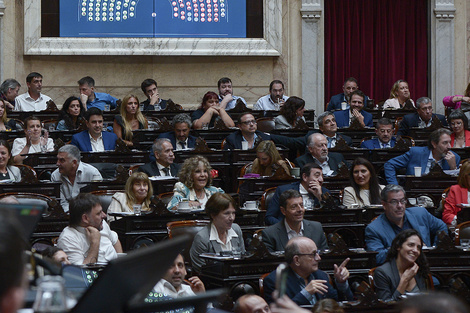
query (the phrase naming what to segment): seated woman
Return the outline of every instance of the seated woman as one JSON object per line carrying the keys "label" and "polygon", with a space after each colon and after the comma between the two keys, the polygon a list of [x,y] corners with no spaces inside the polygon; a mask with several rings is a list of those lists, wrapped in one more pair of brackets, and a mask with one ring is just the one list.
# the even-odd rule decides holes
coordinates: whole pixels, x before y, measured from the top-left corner
{"label": "seated woman", "polygon": [[468,129],[468,119],[462,110],[458,109],[450,113],[447,119],[452,131],[451,138],[451,146],[457,148],[461,148],[465,147],[470,146],[470,132]]}
{"label": "seated woman", "polygon": [[8,119],[7,116],[7,112],[6,108],[5,103],[1,98],[0,100],[0,131],[15,131],[17,130],[16,121],[13,119]]}
{"label": "seated woman", "polygon": [[132,139],[133,135],[132,131],[139,129],[148,129],[148,122],[145,118],[140,110],[139,105],[139,101],[137,97],[133,95],[127,95],[123,100],[120,109],[120,115],[116,115],[113,124],[113,131],[117,136],[119,138],[123,140],[127,146],[133,146]]}
{"label": "seated woman", "polygon": [[18,167],[12,165],[11,149],[9,143],[2,139],[0,142],[0,183],[17,182],[21,182],[21,173]]}
{"label": "seated woman", "polygon": [[26,129],[25,130],[25,138],[16,138],[13,143],[12,154],[15,164],[22,164],[24,159],[26,158],[25,154],[43,152],[49,152],[54,151],[54,143],[52,139],[48,137],[48,132],[44,130],[44,136],[41,136],[42,129],[41,122],[39,118],[35,116],[28,116],[24,121]]}
{"label": "seated woman", "polygon": [[402,109],[404,106],[406,101],[409,99],[415,108],[415,105],[413,101],[410,97],[410,93],[408,83],[403,80],[399,80],[394,83],[391,90],[390,97],[388,100],[386,100],[383,106],[384,109],[388,108],[397,109]]}
{"label": "seated woman", "polygon": [[174,194],[167,206],[168,210],[173,211],[177,210],[178,203],[184,199],[189,201],[190,206],[195,208],[198,207],[204,208],[206,203],[212,194],[219,192],[225,192],[220,188],[211,186],[212,182],[211,169],[212,169],[207,159],[201,156],[196,156],[185,160],[178,174],[180,181],[176,183],[173,190]]}
{"label": "seated woman", "polygon": [[363,158],[356,158],[354,161],[350,170],[350,181],[352,186],[346,187],[343,194],[343,204],[349,208],[351,208],[353,204],[357,204],[361,207],[373,204],[381,204],[380,193],[385,186],[383,185],[379,185],[377,176],[373,165],[367,160]]}
{"label": "seated woman", "polygon": [[257,158],[253,162],[252,168],[251,172],[263,176],[272,176],[278,167],[282,167],[289,176],[290,174],[290,168],[287,164],[281,157],[275,146],[274,142],[269,140],[265,140],[260,143],[256,148]]}
{"label": "seated woman", "polygon": [[[107,213],[114,212],[134,212],[133,205],[141,205],[141,211],[150,211],[150,202],[153,195],[153,189],[152,184],[147,175],[147,174],[140,172],[135,172],[126,180],[125,192],[118,192],[113,195]],[[108,214],[107,216],[108,222],[114,221],[116,218]]]}
{"label": "seated woman", "polygon": [[399,233],[392,242],[390,249],[387,256],[386,262],[375,270],[374,275],[374,282],[378,298],[387,301],[400,299],[401,296],[407,293],[416,293],[426,291],[426,280],[428,277],[429,267],[425,256],[422,252],[423,241],[419,232],[413,229],[408,229]]}
{"label": "seated woman", "polygon": [[464,109],[465,111],[470,110],[470,83],[469,83],[464,93],[464,95],[461,95],[447,96],[443,98],[443,104],[447,107],[449,107],[455,109]]}
{"label": "seated woman", "polygon": [[216,93],[209,91],[204,96],[202,100],[201,106],[195,111],[191,115],[191,119],[193,122],[193,128],[196,129],[212,128],[214,125],[217,118],[221,119],[227,127],[234,127],[235,125],[232,119],[228,114],[223,108],[219,107],[219,103],[218,96]]}
{"label": "seated woman", "polygon": [[448,225],[457,225],[457,214],[462,209],[457,205],[464,204],[469,204],[468,200],[470,196],[470,161],[466,161],[461,165],[459,175],[457,181],[457,185],[452,185],[445,199],[444,206],[444,210],[442,216],[442,220]]}
{"label": "seated woman", "polygon": [[280,110],[280,114],[274,118],[275,125],[275,129],[291,129],[295,127],[298,120],[301,119],[305,120],[303,114],[305,110],[305,101],[300,98],[295,96],[291,96],[283,105]]}
{"label": "seated woman", "polygon": [[70,96],[72,97],[67,98],[64,103],[60,112],[59,121],[56,127],[56,129],[61,131],[74,130],[79,128],[81,123],[85,121],[84,114],[86,110],[81,103],[80,99],[74,96]]}
{"label": "seated woman", "polygon": [[214,193],[207,202],[205,210],[211,221],[211,223],[198,232],[195,237],[190,250],[190,255],[193,268],[198,273],[203,265],[205,265],[205,259],[201,258],[201,253],[219,253],[222,251],[227,251],[245,253],[245,248],[243,235],[239,225],[233,223],[235,218],[235,210],[236,204],[234,200],[230,195],[222,193]]}

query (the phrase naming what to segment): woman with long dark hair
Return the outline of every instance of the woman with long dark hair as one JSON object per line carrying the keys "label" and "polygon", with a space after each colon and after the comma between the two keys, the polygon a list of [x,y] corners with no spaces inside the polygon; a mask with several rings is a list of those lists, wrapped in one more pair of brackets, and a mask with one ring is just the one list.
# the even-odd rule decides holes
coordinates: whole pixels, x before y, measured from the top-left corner
{"label": "woman with long dark hair", "polygon": [[73,130],[78,129],[81,123],[85,121],[84,117],[85,109],[79,98],[74,96],[70,96],[72,97],[67,98],[64,103],[60,112],[59,121],[56,127],[57,130]]}
{"label": "woman with long dark hair", "polygon": [[298,120],[301,119],[305,120],[303,116],[305,109],[305,101],[300,98],[295,96],[291,96],[283,105],[280,110],[280,115],[274,118],[275,125],[275,129],[290,129],[295,127]]}

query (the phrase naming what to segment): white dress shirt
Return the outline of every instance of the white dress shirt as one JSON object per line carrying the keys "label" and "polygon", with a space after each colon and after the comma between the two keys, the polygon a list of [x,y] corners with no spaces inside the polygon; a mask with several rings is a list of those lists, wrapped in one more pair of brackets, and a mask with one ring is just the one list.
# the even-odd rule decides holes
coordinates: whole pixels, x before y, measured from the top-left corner
{"label": "white dress shirt", "polygon": [[30,96],[29,92],[27,92],[15,98],[15,106],[14,111],[39,111],[46,110],[47,106],[47,102],[52,99],[48,96],[43,94],[40,94],[39,99],[35,100]]}
{"label": "white dress shirt", "polygon": [[102,133],[96,140],[90,135],[92,134],[89,134],[91,146],[93,152],[103,152],[105,151]]}

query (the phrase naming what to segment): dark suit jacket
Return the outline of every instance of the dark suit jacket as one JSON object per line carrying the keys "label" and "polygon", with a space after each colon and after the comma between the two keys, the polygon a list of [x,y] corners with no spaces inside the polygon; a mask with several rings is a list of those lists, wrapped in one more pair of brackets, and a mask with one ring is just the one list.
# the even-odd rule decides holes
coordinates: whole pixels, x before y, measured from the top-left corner
{"label": "dark suit jacket", "polygon": [[[398,129],[397,135],[408,135],[409,133],[410,128],[417,127],[418,127],[420,119],[418,113],[412,113],[404,116],[400,124],[399,131]],[[436,115],[438,119],[439,119],[443,126],[448,126],[446,119],[443,115],[439,114],[433,114],[432,113],[433,119]]]}
{"label": "dark suit jacket", "polygon": [[[224,146],[224,150],[227,150],[242,149],[242,144],[241,146],[242,138],[242,134],[240,130],[238,130],[231,134],[226,137],[226,142]],[[260,131],[256,131],[256,135],[262,140],[271,140],[271,136],[268,134],[264,133]]]}
{"label": "dark suit jacket", "polygon": [[[154,162],[150,162],[143,165],[138,168],[138,172],[142,172],[147,174],[149,177],[156,176],[161,176],[157,165],[155,161]],[[175,163],[174,163],[170,165],[170,172],[173,177],[177,177],[180,169],[180,165]]]}
{"label": "dark suit jacket", "polygon": [[[276,224],[275,224],[266,228],[262,231],[262,240],[270,252],[279,251],[284,251],[286,245],[288,241],[287,231],[285,226],[284,219],[283,219]],[[303,219],[304,236],[313,240],[317,246],[318,249],[321,250],[328,249],[328,245],[321,223],[314,221],[310,221]]]}
{"label": "dark suit jacket", "polygon": [[[326,111],[341,110],[342,110],[341,103],[344,102],[348,102],[345,98],[344,93],[342,93],[332,96],[328,104]],[[367,104],[368,98],[369,97],[365,96],[364,104]],[[349,109],[349,104],[347,104],[347,105]]]}
{"label": "dark suit jacket", "polygon": [[[381,149],[381,146],[378,138],[372,138],[374,139],[367,140],[361,143],[360,148],[363,148],[371,150],[376,149]],[[394,136],[393,136],[390,141],[390,146],[393,147],[395,146],[396,141],[396,137]]]}
{"label": "dark suit jacket", "polygon": [[[337,302],[343,299],[352,300],[354,297],[349,287],[344,294],[335,289],[329,282],[329,276],[321,270],[317,270],[309,276],[309,281],[318,279],[325,280],[328,288],[327,292],[324,294],[316,293],[315,295],[316,301],[327,298],[335,299]],[[300,279],[290,267],[289,266],[286,284],[286,295],[298,305],[310,305],[311,303],[301,293]],[[276,271],[272,271],[263,281],[265,299],[269,304],[273,301],[272,294],[275,289],[276,277]]]}
{"label": "dark suit jacket", "polygon": [[[342,154],[334,152],[329,152],[328,154],[329,160],[328,158],[328,163],[330,167],[330,169],[334,171],[334,175],[336,173],[340,166],[339,166],[342,161],[346,164],[347,164]],[[294,163],[296,166],[301,168],[306,164],[315,162],[313,156],[309,153],[311,152],[306,152],[305,154],[299,157],[294,160]]]}
{"label": "dark suit jacket", "polygon": [[[265,221],[266,225],[273,225],[277,223],[283,219],[283,215],[280,209],[279,200],[280,196],[284,191],[292,189],[298,191],[299,191],[300,181],[289,184],[277,187],[276,191],[271,200],[267,209],[265,216]],[[323,187],[322,188],[322,194],[329,193],[329,190]],[[314,198],[314,205],[319,206],[320,204],[317,198]]]}
{"label": "dark suit jacket", "polygon": [[[153,111],[155,110],[154,105],[150,105],[150,100],[148,99],[140,103],[144,105],[143,111]],[[161,99],[160,106],[162,110],[166,108],[167,104],[167,100]]]}
{"label": "dark suit jacket", "polygon": [[[85,152],[91,152],[92,148],[89,136],[89,132],[87,130],[76,134],[72,136],[71,144],[72,144],[78,147],[80,151]],[[107,151],[114,150],[116,145],[117,135],[111,132],[105,131],[102,133],[104,148]]]}
{"label": "dark suit jacket", "polygon": [[[176,138],[175,133],[176,132],[173,131],[169,132],[163,133],[158,136],[158,138],[166,138],[170,140],[172,144],[174,149],[176,150]],[[196,139],[198,139],[195,136],[189,135],[186,148],[195,148]]]}
{"label": "dark suit jacket", "polygon": [[[347,110],[335,111],[334,113],[338,128],[349,127],[350,110],[348,108]],[[363,110],[359,111],[364,117],[364,123],[366,127],[374,127],[373,122],[373,115]]]}

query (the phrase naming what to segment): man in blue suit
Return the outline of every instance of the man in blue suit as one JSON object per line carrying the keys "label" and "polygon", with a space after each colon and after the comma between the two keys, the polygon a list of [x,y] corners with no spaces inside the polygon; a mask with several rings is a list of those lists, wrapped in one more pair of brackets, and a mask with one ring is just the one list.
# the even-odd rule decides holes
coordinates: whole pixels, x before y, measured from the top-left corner
{"label": "man in blue suit", "polygon": [[315,163],[309,163],[302,167],[301,172],[301,180],[297,182],[285,185],[279,186],[276,191],[270,202],[265,215],[265,221],[266,225],[272,225],[277,223],[282,220],[284,216],[281,211],[280,206],[280,196],[284,191],[292,189],[300,192],[304,201],[304,207],[307,208],[319,207],[323,194],[329,193],[328,189],[322,187],[323,181],[323,176],[321,167]]}
{"label": "man in blue suit", "polygon": [[86,122],[88,130],[75,134],[72,138],[71,143],[79,148],[83,152],[99,152],[113,150],[115,149],[117,137],[115,133],[103,131],[103,114],[101,110],[97,108],[89,108],[86,113]]}
{"label": "man in blue suit", "polygon": [[[346,258],[339,267],[334,263],[333,273],[337,290],[329,282],[329,278],[328,274],[319,269],[319,263],[321,259],[315,242],[306,237],[299,236],[291,238],[285,247],[285,257],[288,264],[286,287],[286,293],[289,298],[298,305],[313,305],[322,299],[329,298],[337,301],[346,300],[350,301],[354,298],[348,283],[349,272],[346,266],[350,258]],[[276,269],[266,277],[263,282],[265,299],[269,303],[273,302],[272,294],[275,289],[276,283]]]}
{"label": "man in blue suit", "polygon": [[[333,96],[332,96],[329,102],[326,111],[340,110],[349,109],[350,107],[349,102],[351,93],[359,89],[357,80],[353,77],[349,77],[344,83],[342,88],[344,92]],[[369,97],[365,96],[365,102],[366,104]]]}
{"label": "man in blue suit", "polygon": [[400,185],[387,185],[381,193],[382,204],[384,208],[384,213],[368,225],[365,230],[365,241],[368,250],[377,251],[376,261],[378,265],[384,263],[389,249],[394,238],[403,230],[410,229],[414,229],[418,231],[422,237],[424,242],[427,246],[431,246],[436,239],[437,233],[442,230],[447,232],[448,228],[444,222],[430,214],[424,207],[418,207],[406,208],[407,200],[405,190]]}
{"label": "man in blue suit", "polygon": [[396,142],[396,138],[393,134],[393,123],[387,118],[382,118],[377,121],[375,133],[376,133],[377,137],[369,140],[367,140],[361,143],[360,148],[370,149],[368,150],[378,149],[393,148]]}
{"label": "man in blue suit", "polygon": [[195,148],[196,138],[195,136],[190,135],[190,130],[192,126],[191,118],[188,114],[182,113],[175,116],[172,121],[172,125],[174,129],[174,131],[164,133],[160,134],[158,138],[166,138],[170,140],[174,150],[191,149]]}
{"label": "man in blue suit", "polygon": [[415,167],[420,167],[422,175],[427,174],[435,164],[439,164],[443,170],[455,170],[460,162],[460,156],[452,151],[450,150],[451,146],[451,140],[450,135],[451,133],[448,129],[442,128],[432,132],[428,140],[428,147],[411,147],[409,151],[402,155],[391,159],[384,164],[385,177],[389,184],[398,184],[396,176],[396,171],[401,168],[406,168],[406,175],[414,175],[415,171],[414,170]]}
{"label": "man in blue suit", "polygon": [[443,126],[448,126],[446,119],[442,114],[433,114],[432,101],[427,97],[420,97],[416,102],[417,109],[416,113],[407,114],[403,118],[400,125],[397,135],[408,135],[411,128],[424,128],[430,126],[434,117],[439,119]]}
{"label": "man in blue suit", "polygon": [[350,103],[350,109],[343,110],[334,112],[335,117],[338,128],[348,127],[353,119],[357,119],[362,127],[373,127],[373,118],[371,114],[363,110],[366,97],[362,91],[358,90],[351,93]]}

